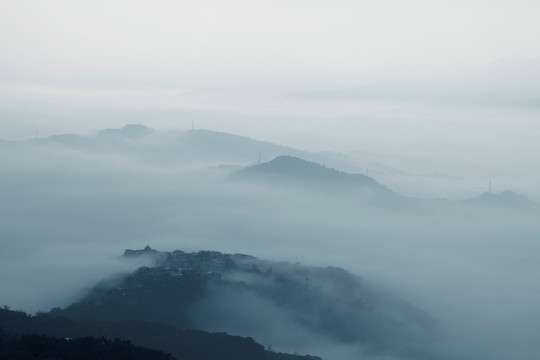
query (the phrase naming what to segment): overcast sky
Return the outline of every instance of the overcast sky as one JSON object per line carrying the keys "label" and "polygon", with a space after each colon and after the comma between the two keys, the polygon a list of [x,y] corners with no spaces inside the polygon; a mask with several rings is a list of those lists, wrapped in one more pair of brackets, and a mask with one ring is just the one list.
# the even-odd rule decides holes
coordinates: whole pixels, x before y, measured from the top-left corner
{"label": "overcast sky", "polygon": [[534,57],[540,55],[539,1],[511,0],[426,1],[422,0],[370,0],[358,1],[340,0],[326,1],[286,0],[173,1],[165,0],[141,1],[134,0],[90,1],[64,0],[23,0],[17,1],[1,0],[0,20],[1,72],[3,80],[30,80],[44,76],[176,77],[205,80],[207,76],[258,77],[268,80],[276,76],[292,76],[296,73],[329,72],[341,73],[367,67],[380,65],[479,63],[510,56]]}
{"label": "overcast sky", "polygon": [[[421,0],[322,0],[232,0],[228,1],[110,0],[77,1],[73,0],[0,0],[0,139],[22,139],[68,132],[85,133],[136,122],[161,130],[190,128],[193,120],[196,127],[239,134],[310,150],[361,150],[388,152],[466,156],[453,150],[458,146],[472,160],[475,149],[482,153],[475,158],[482,161],[498,151],[512,160],[535,156],[540,98],[540,1],[514,0],[425,1]],[[328,99],[294,95],[305,90],[352,88],[375,83],[388,80],[386,87],[353,92],[353,97],[346,91]]]}

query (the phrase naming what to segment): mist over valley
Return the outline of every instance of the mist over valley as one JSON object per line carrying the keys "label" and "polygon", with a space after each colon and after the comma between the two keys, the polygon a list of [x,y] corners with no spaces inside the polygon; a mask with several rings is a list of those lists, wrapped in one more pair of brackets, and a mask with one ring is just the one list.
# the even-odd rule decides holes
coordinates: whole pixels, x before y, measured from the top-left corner
{"label": "mist over valley", "polygon": [[535,0],[372,0],[219,1],[127,0],[25,0],[0,2],[0,359],[338,360],[536,360],[540,351],[540,121],[540,2]]}
{"label": "mist over valley", "polygon": [[[203,281],[195,288],[152,281],[153,286],[163,286],[143,299],[149,304],[122,318],[253,337],[255,341],[283,352],[318,355],[325,359],[384,358],[503,358],[520,347],[523,360],[537,350],[532,334],[538,322],[537,298],[538,204],[517,192],[483,193],[458,200],[402,195],[370,175],[349,156],[324,153],[313,153],[235,135],[204,130],[181,132],[160,132],[141,125],[127,125],[123,128],[102,130],[93,135],[61,135],[16,142],[2,141],[2,203],[10,205],[2,207],[1,301],[4,305],[32,313],[65,307],[65,315],[75,316],[78,303],[87,305],[95,284],[114,275],[124,283],[144,274],[140,266],[155,267],[158,280],[170,272],[171,264],[156,264],[152,257],[119,258],[125,249],[137,249],[148,245],[161,251],[183,250],[186,255],[203,250],[251,255],[240,272],[224,271],[221,282]],[[101,301],[85,320],[104,321],[113,319],[95,312],[109,303]],[[353,278],[352,272],[368,282],[356,291]],[[116,285],[99,295],[111,298],[107,291],[134,286]],[[125,301],[138,301],[125,290]],[[183,305],[182,295],[195,298]],[[180,299],[169,295],[178,290]],[[154,315],[153,308],[161,310],[161,315]]]}

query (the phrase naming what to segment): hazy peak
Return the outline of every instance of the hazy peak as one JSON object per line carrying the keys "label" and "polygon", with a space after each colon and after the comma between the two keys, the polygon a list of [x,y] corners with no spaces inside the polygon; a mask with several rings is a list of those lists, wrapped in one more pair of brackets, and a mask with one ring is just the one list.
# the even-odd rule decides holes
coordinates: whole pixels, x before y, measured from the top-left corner
{"label": "hazy peak", "polygon": [[123,128],[119,129],[105,129],[100,131],[97,135],[99,137],[118,137],[132,139],[138,139],[152,134],[153,130],[152,129],[140,124],[126,124]]}
{"label": "hazy peak", "polygon": [[360,185],[378,185],[373,178],[360,174],[351,174],[337,170],[315,162],[307,161],[297,157],[286,155],[288,156],[279,156],[268,162],[252,166],[239,171],[232,176],[236,179],[248,179],[268,180],[277,178],[293,180],[298,180],[333,184],[337,183],[341,184]]}
{"label": "hazy peak", "polygon": [[513,191],[506,190],[498,194],[496,194],[489,192],[485,192],[479,196],[472,199],[466,201],[473,204],[491,206],[498,206],[522,208],[527,208],[525,209],[536,207],[539,205],[528,198]]}

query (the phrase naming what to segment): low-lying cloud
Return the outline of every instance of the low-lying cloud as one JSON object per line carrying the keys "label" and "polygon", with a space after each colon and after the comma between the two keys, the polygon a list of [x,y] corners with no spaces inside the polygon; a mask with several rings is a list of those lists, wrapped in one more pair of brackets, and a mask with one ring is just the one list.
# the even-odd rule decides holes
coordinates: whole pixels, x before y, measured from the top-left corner
{"label": "low-lying cloud", "polygon": [[[540,320],[537,302],[540,292],[537,283],[540,267],[538,263],[540,225],[535,212],[499,208],[475,207],[455,203],[443,206],[436,202],[419,208],[395,208],[370,204],[359,198],[278,185],[237,183],[226,180],[229,172],[239,167],[226,168],[179,162],[172,167],[112,151],[97,152],[45,145],[19,144],[2,148],[0,234],[2,243],[0,304],[33,312],[66,305],[75,300],[82,289],[113,273],[132,271],[139,264],[123,263],[116,258],[126,248],[140,248],[148,244],[160,250],[193,250],[208,249],[232,253],[246,253],[262,258],[325,266],[332,265],[343,267],[388,289],[428,312],[442,323],[445,335],[438,346],[442,355],[457,358],[486,359],[529,359],[539,351],[535,337]],[[347,359],[346,353],[355,349],[328,347],[328,356]],[[299,338],[309,343],[310,334]]]}

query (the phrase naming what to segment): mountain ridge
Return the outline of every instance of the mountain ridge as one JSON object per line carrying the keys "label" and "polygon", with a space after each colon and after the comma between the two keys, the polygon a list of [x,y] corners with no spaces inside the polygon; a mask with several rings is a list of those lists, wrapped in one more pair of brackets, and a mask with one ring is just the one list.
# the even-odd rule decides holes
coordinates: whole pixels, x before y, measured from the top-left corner
{"label": "mountain ridge", "polygon": [[[438,330],[436,321],[426,313],[403,300],[379,290],[363,279],[337,267],[321,268],[264,260],[246,254],[226,254],[215,251],[186,252],[179,250],[168,252],[158,252],[148,246],[141,250],[126,250],[123,256],[129,258],[149,255],[154,261],[154,266],[141,268],[126,277],[110,279],[99,284],[83,299],[64,309],[56,309],[50,315],[63,316],[78,321],[124,321],[131,320],[153,322],[189,329],[224,332],[236,335],[253,337],[257,342],[270,343],[280,351],[310,353],[319,352],[309,347],[307,340],[315,333],[324,342],[338,346],[363,346],[364,350],[374,354],[399,354],[406,358],[413,353],[423,353],[421,342],[432,340]],[[285,335],[290,327],[296,329],[293,337]],[[402,348],[401,343],[408,343],[407,349]]]}
{"label": "mountain ridge", "polygon": [[[56,310],[49,313],[41,313],[32,316],[20,311],[15,311],[0,308],[0,346],[3,331],[4,336],[16,337],[35,334],[54,338],[48,341],[57,344],[65,339],[77,341],[95,337],[102,338],[104,342],[111,341],[105,339],[126,339],[135,345],[147,347],[146,352],[154,356],[147,359],[166,358],[170,357],[162,351],[172,354],[177,360],[205,360],[212,359],[235,360],[322,360],[318,357],[307,355],[303,356],[269,351],[249,337],[234,336],[224,333],[214,333],[178,328],[173,326],[156,323],[133,320],[74,320],[58,315]],[[34,353],[41,354],[48,353],[46,347],[38,351],[34,348]],[[129,355],[125,354],[121,358],[125,359]],[[160,349],[158,351],[149,349]],[[131,347],[136,350],[135,346]]]}
{"label": "mountain ridge", "polygon": [[[255,175],[261,168],[255,171],[245,169],[235,173],[239,167],[266,167],[275,160],[297,158],[310,163],[313,168],[337,169],[332,176],[327,176],[333,170],[325,170],[328,174],[318,173],[320,180],[312,181],[318,176],[303,176],[309,183],[323,185],[325,178],[335,183],[333,191],[341,191],[338,186],[364,183],[364,189],[372,188],[377,190],[378,194],[387,197],[381,202],[389,204],[391,199],[398,201],[397,208],[409,207],[411,201],[421,200],[430,201],[424,198],[405,196],[388,189],[388,187],[360,174],[358,166],[344,154],[326,153],[313,153],[250,138],[216,131],[195,129],[183,132],[158,133],[143,125],[137,124],[128,124],[118,129],[104,129],[91,136],[84,136],[76,134],[55,135],[45,138],[39,138],[21,142],[1,142],[6,149],[21,150],[28,143],[30,151],[36,151],[41,146],[54,146],[54,152],[43,152],[42,156],[52,155],[57,156],[64,154],[57,147],[98,155],[97,162],[105,154],[120,154],[130,160],[141,161],[154,167],[165,166],[186,166],[190,169],[196,168],[203,169],[215,168],[219,170],[219,176],[226,177],[233,173],[232,178],[241,178],[242,174],[251,176],[255,181],[266,180],[262,175]],[[517,208],[521,205],[532,209],[536,207],[527,205],[525,201],[520,202],[502,201],[475,201],[471,198],[454,202],[466,205],[490,205],[504,204]],[[380,162],[373,170],[374,174],[384,175],[384,170],[388,174],[414,176],[395,168],[386,168]],[[272,176],[283,185],[286,177],[293,178],[290,166],[288,174],[283,169],[277,169]],[[455,179],[452,174],[441,171],[443,166],[430,176],[434,176]],[[263,159],[271,157],[273,160],[266,162],[257,162],[260,152]],[[437,159],[429,159],[431,166]],[[306,164],[297,162],[300,168]],[[268,175],[267,184],[272,179]],[[435,196],[437,200],[444,196]],[[400,188],[395,182],[394,187]]]}
{"label": "mountain ridge", "polygon": [[374,178],[361,174],[352,174],[334,169],[318,163],[287,155],[277,157],[268,162],[253,165],[232,173],[229,179],[233,181],[243,181],[281,186],[294,186],[306,189],[314,186],[318,190],[326,192],[351,194],[352,190],[373,190],[371,200],[375,199],[378,204],[389,204],[391,200],[396,208],[409,208],[410,204],[423,205],[434,203],[441,205],[462,204],[470,206],[490,206],[500,208],[532,210],[540,209],[540,205],[524,196],[510,190],[506,190],[497,195],[489,192],[481,194],[477,197],[456,201],[452,201],[442,198],[425,199],[405,196],[398,193],[377,182]]}
{"label": "mountain ridge", "polygon": [[353,186],[361,186],[389,190],[376,182],[373,178],[360,174],[351,174],[313,162],[289,155],[275,157],[270,161],[251,166],[235,172],[230,178],[234,180],[273,180],[282,179],[301,180],[307,182],[318,182],[322,183],[327,182],[331,184],[338,184],[344,186],[348,185]]}

